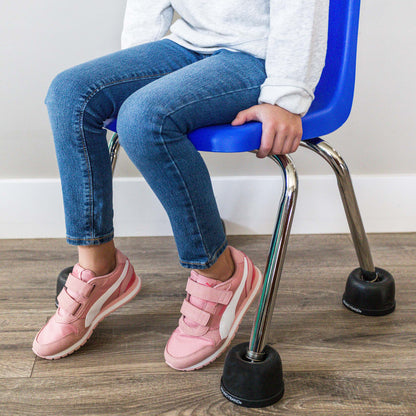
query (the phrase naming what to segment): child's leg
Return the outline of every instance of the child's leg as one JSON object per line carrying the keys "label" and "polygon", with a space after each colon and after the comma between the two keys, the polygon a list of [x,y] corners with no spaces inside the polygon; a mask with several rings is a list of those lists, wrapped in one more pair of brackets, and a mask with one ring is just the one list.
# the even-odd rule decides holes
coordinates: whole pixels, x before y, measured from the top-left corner
{"label": "child's leg", "polygon": [[177,245],[181,264],[185,267],[197,269],[192,271],[186,289],[188,294],[181,309],[182,316],[165,349],[165,361],[173,368],[183,370],[194,370],[208,364],[219,356],[231,342],[245,313],[261,287],[261,274],[248,257],[234,248],[228,247],[214,196],[208,171],[201,157],[187,137],[188,132],[199,127],[213,124],[230,123],[238,112],[257,103],[260,87],[265,78],[264,62],[246,54],[222,51],[149,84],[130,96],[122,105],[118,119],[118,129],[121,144],[154,191],[168,213]]}
{"label": "child's leg", "polygon": [[202,126],[231,122],[238,112],[257,103],[260,87],[265,78],[264,61],[243,53],[236,53],[223,50],[215,54],[166,76],[146,86],[134,93],[123,103],[118,116],[118,131],[121,144],[130,158],[142,174],[161,202],[169,216],[179,253],[180,262],[185,268],[206,269],[213,266],[226,247],[227,243],[214,196],[208,171],[201,156],[187,137],[187,133]]}
{"label": "child's leg", "polygon": [[77,66],[61,73],[52,82],[46,99],[56,150],[62,185],[68,242],[73,245],[88,246],[97,245],[111,241],[113,237],[112,178],[110,161],[103,121],[116,116],[122,103],[134,92],[165,75],[173,72],[200,59],[199,55],[185,49],[170,41],[165,40],[127,49]]}
{"label": "child's leg", "polygon": [[105,275],[111,272],[115,268],[116,264],[116,250],[114,240],[112,240],[98,245],[82,246],[78,246],[78,250],[79,264],[84,268],[93,271],[96,275],[100,276]]}
{"label": "child's leg", "polygon": [[166,40],[139,46],[88,62],[59,74],[52,83],[46,99],[55,142],[63,192],[68,243],[79,246],[79,263],[75,267],[59,297],[59,309],[36,336],[33,346],[35,353],[45,358],[54,359],[70,354],[85,343],[98,323],[111,312],[130,300],[140,290],[140,282],[127,258],[115,249],[113,241],[112,174],[103,121],[116,116],[123,101],[135,91],[165,75],[197,61],[201,56]]}

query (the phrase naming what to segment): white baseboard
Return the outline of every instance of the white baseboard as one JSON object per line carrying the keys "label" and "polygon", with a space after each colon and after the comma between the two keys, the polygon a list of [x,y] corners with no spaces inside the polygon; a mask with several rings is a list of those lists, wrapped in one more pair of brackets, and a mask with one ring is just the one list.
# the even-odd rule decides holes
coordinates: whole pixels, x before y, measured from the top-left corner
{"label": "white baseboard", "polygon": [[[0,183],[0,238],[41,238],[64,237],[64,219],[60,183],[58,179],[2,179]],[[281,178],[268,176],[237,177],[213,177],[212,180],[221,215],[226,224],[227,234],[272,234],[281,191]],[[416,232],[416,175],[358,175],[352,177],[366,232]],[[168,218],[156,197],[142,178],[114,178],[114,203],[116,236],[156,236],[172,234]],[[292,233],[348,233],[348,227],[334,176],[326,175],[314,175],[299,177],[299,195],[292,229]]]}

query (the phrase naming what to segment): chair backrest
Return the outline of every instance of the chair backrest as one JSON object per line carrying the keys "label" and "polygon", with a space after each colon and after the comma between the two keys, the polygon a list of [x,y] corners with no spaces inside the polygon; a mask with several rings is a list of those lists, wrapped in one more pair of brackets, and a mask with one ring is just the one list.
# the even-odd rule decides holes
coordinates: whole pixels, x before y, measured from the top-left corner
{"label": "chair backrest", "polygon": [[315,91],[315,98],[308,113],[303,119],[304,131],[304,139],[325,135],[339,128],[347,119],[351,111],[354,89],[358,28],[360,4],[360,0],[330,0],[328,38],[328,43],[325,67]]}

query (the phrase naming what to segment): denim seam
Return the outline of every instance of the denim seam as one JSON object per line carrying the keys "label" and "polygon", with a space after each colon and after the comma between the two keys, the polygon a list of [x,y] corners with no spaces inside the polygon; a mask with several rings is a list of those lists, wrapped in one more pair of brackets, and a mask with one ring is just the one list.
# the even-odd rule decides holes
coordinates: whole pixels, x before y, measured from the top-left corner
{"label": "denim seam", "polygon": [[91,238],[81,238],[71,237],[67,235],[66,238],[67,240],[74,241],[86,241],[84,242],[91,241],[98,241],[106,239],[109,237],[115,236],[114,235],[114,231],[112,230],[111,232],[99,237]]}
{"label": "denim seam", "polygon": [[224,240],[214,253],[213,253],[211,257],[208,261],[204,262],[195,262],[185,261],[180,258],[180,262],[182,266],[186,265],[195,266],[206,266],[206,269],[207,268],[213,265],[219,256],[218,257],[218,253],[223,251],[227,245],[228,244],[227,239],[226,237]]}
{"label": "denim seam", "polygon": [[[167,75],[174,71],[164,72],[158,74],[135,76],[122,79],[110,82],[105,82],[91,92],[83,99],[84,101],[79,110],[79,117],[78,130],[76,133],[81,136],[82,142],[82,147],[87,168],[89,186],[89,193],[87,198],[89,207],[89,227],[91,232],[95,235],[94,222],[94,208],[92,176],[92,171],[87,149],[86,141],[84,133],[84,126],[83,122],[84,120],[85,110],[90,100],[99,92],[113,85],[149,78],[155,78]],[[96,241],[100,239],[100,237],[95,237],[84,240],[88,241]]]}
{"label": "denim seam", "polygon": [[169,117],[176,112],[190,105],[201,102],[209,100],[213,98],[216,98],[231,94],[233,94],[237,92],[246,91],[254,89],[260,88],[260,85],[255,86],[246,88],[241,88],[236,90],[224,92],[224,93],[212,95],[202,98],[204,99],[194,100],[189,102],[173,110],[169,113],[166,114],[162,122],[162,126],[166,118]]}

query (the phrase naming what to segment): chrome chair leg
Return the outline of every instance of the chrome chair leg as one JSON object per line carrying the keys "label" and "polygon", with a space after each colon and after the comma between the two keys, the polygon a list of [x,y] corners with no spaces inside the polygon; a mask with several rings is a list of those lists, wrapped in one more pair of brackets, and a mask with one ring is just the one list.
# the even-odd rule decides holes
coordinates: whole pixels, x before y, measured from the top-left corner
{"label": "chrome chair leg", "polygon": [[[269,157],[279,165],[282,171],[284,187],[282,194],[274,232],[272,238],[264,276],[264,282],[258,310],[254,323],[247,356],[251,360],[261,360],[263,350],[266,345],[267,335],[276,300],[277,292],[283,267],[297,196],[298,179],[295,167],[290,157],[285,155],[279,156],[274,155]],[[113,175],[115,169],[118,153],[120,146],[117,133],[115,133],[109,143],[109,149]]]}
{"label": "chrome chair leg", "polygon": [[114,133],[111,138],[108,145],[110,155],[111,165],[113,176],[114,174],[115,168],[118,156],[119,148],[120,150],[120,145],[117,133]]}
{"label": "chrome chair leg", "polygon": [[336,175],[338,186],[355,248],[360,266],[367,278],[371,280],[375,279],[375,269],[367,237],[364,228],[348,168],[344,160],[336,150],[326,142],[319,138],[307,140],[301,142],[301,146],[308,148],[316,153],[329,163]]}
{"label": "chrome chair leg", "polygon": [[353,270],[348,277],[342,301],[345,306],[352,311],[364,315],[379,316],[389,314],[395,310],[395,284],[393,276],[387,271],[374,265],[367,237],[364,228],[347,165],[338,152],[326,142],[319,138],[301,141],[302,146],[314,151],[329,163],[335,173],[340,193],[350,230],[360,267]]}
{"label": "chrome chair leg", "polygon": [[275,227],[271,241],[264,277],[264,282],[257,312],[253,326],[247,354],[247,358],[253,361],[258,361],[262,360],[264,347],[266,346],[268,332],[276,300],[278,288],[282,271],[294,212],[297,198],[298,184],[298,180],[295,166],[292,160],[289,156],[284,155],[276,156],[268,156],[280,166],[282,173],[284,185]]}
{"label": "chrome chair leg", "polygon": [[279,354],[270,345],[266,345],[267,338],[270,326],[286,252],[297,197],[298,181],[295,167],[290,156],[268,156],[280,166],[283,176],[283,190],[275,227],[270,246],[264,277],[263,288],[249,343],[243,343],[236,346],[229,351],[224,364],[223,375],[221,379],[221,391],[227,399],[237,404],[248,407],[262,407],[270,405],[280,400],[284,393],[284,385],[282,365]]}

